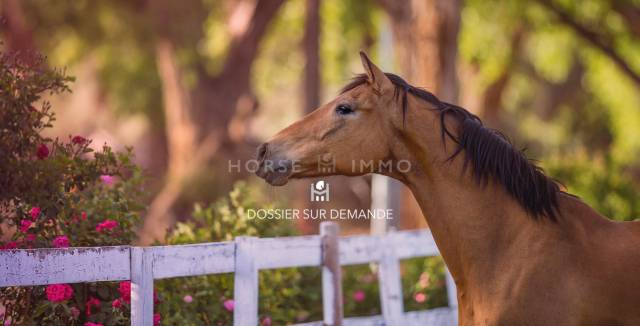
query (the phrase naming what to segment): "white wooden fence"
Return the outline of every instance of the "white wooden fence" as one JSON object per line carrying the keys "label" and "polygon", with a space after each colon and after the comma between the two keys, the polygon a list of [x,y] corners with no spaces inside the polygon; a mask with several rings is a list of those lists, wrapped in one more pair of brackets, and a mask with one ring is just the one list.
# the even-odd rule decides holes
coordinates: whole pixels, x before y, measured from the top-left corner
{"label": "white wooden fence", "polygon": [[[258,270],[294,267],[317,266],[322,268],[323,321],[307,323],[302,325],[455,325],[457,321],[457,305],[454,282],[447,273],[446,282],[449,306],[425,311],[404,312],[400,273],[400,260],[415,257],[438,256],[438,251],[430,232],[426,230],[392,232],[377,236],[371,235],[338,237],[338,224],[325,221],[321,226],[321,234],[313,236],[267,238],[239,237],[233,242],[208,243],[188,245],[145,247],[116,246],[111,247],[51,249],[20,249],[0,251],[0,287],[42,285],[64,283],[132,280],[132,325],[152,325],[153,305],[153,281],[157,279],[235,272],[234,289],[234,325],[258,325]],[[339,266],[370,263],[376,261],[379,265],[379,281],[382,315],[343,319],[341,275]]]}

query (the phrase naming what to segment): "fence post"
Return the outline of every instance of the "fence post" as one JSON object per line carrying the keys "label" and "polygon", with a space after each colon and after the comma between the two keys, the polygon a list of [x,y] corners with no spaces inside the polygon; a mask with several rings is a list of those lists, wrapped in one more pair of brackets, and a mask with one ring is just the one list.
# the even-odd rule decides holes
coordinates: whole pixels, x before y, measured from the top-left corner
{"label": "fence post", "polygon": [[322,284],[323,306],[323,313],[324,325],[333,326],[341,326],[343,318],[343,303],[342,286],[341,269],[339,257],[339,228],[338,224],[331,222],[322,222],[320,226],[320,233],[322,241]]}
{"label": "fence post", "polygon": [[254,254],[256,254],[255,245],[257,238],[253,237],[237,237],[235,241],[236,245],[235,258],[234,301],[234,325],[240,326],[249,325],[258,325],[258,293],[259,287],[258,270],[255,264]]}
{"label": "fence post", "polygon": [[395,242],[389,241],[385,241],[385,238],[393,237],[394,233],[392,232],[382,236],[380,241],[382,254],[379,264],[379,269],[378,273],[381,301],[382,314],[386,325],[401,325],[404,313],[403,299],[400,270],[400,260],[396,257],[394,248],[389,244]]}
{"label": "fence post", "polygon": [[152,271],[153,267],[153,261],[152,252],[143,247],[131,247],[131,326],[149,326],[153,325],[153,275]]}
{"label": "fence post", "polygon": [[451,311],[452,317],[453,322],[454,320],[454,325],[458,325],[458,310],[457,291],[455,283],[453,278],[448,269],[445,266],[446,272],[446,277],[445,281],[446,285],[448,302],[448,305]]}

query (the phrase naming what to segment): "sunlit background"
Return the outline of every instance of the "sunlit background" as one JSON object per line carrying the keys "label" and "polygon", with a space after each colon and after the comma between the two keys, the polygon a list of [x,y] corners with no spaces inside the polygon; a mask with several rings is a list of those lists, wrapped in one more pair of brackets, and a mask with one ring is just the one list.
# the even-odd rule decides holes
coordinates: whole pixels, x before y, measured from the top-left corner
{"label": "sunlit background", "polygon": [[[228,162],[253,158],[256,145],[334,96],[354,74],[362,72],[357,51],[365,49],[379,66],[479,115],[489,126],[499,129],[564,186],[606,216],[619,220],[640,218],[640,2],[636,0],[448,0],[260,0],[170,0],[68,1],[2,0],[1,6],[3,51],[36,51],[45,54],[49,66],[63,68],[74,78],[70,92],[50,98],[58,119],[49,135],[65,138],[69,135],[81,135],[93,140],[92,147],[99,148],[105,143],[120,151],[132,145],[136,161],[147,171],[148,208],[140,232],[141,239],[181,242],[214,241],[244,232],[234,202],[220,209],[220,201],[242,180],[242,200],[291,207],[308,207],[308,181],[295,181],[282,188],[271,188],[249,173],[228,172]],[[357,178],[332,177],[333,200],[327,207],[362,208],[371,206],[371,175]],[[414,228],[427,226],[405,190],[401,190],[402,211],[397,227]],[[287,232],[276,233],[282,226],[260,225],[258,234],[317,233],[317,222],[288,221]],[[343,233],[369,233],[369,224],[365,222],[343,222]],[[200,236],[195,226],[217,225],[216,236]],[[307,320],[317,311],[287,315],[282,320]],[[168,228],[170,240],[163,238]]]}

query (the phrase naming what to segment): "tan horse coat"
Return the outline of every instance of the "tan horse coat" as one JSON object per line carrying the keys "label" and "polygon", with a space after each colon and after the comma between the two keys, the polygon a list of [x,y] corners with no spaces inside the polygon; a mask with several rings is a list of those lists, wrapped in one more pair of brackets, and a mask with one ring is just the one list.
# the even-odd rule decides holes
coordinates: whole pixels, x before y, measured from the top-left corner
{"label": "tan horse coat", "polygon": [[[407,97],[407,110],[403,114],[402,102],[397,95],[398,88],[362,53],[368,83],[354,87],[282,131],[260,147],[258,156],[264,167],[257,173],[273,185],[284,185],[288,179],[325,175],[316,169],[318,156],[330,155],[336,159],[336,174],[357,175],[372,172],[388,175],[402,181],[412,190],[426,218],[443,257],[458,287],[459,325],[640,325],[640,222],[613,222],[601,216],[582,201],[564,193],[557,193],[557,221],[543,217],[534,218],[497,180],[489,180],[487,185],[474,181],[471,169],[463,170],[464,152],[448,162],[457,144],[448,137],[443,137],[440,116],[430,103],[411,95]],[[412,169],[405,173],[394,171],[353,171],[353,160],[363,160],[376,162],[405,160],[412,163]],[[447,116],[444,123],[454,130],[459,121]],[[266,169],[267,162],[276,169]]]}

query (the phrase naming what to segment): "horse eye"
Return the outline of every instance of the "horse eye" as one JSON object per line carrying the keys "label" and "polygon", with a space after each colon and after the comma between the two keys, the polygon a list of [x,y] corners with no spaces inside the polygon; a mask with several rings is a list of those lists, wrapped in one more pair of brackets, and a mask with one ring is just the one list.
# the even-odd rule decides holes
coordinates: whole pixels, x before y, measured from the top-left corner
{"label": "horse eye", "polygon": [[346,115],[354,112],[352,108],[349,105],[343,104],[336,106],[336,112],[341,115]]}

